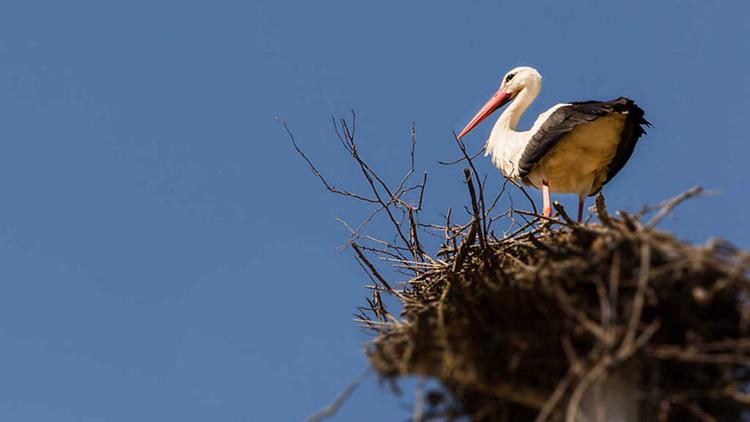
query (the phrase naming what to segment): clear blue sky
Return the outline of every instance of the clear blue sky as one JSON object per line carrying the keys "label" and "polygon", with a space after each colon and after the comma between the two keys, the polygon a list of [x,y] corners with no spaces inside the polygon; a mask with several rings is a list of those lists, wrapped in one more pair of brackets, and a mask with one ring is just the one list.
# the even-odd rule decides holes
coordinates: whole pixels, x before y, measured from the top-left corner
{"label": "clear blue sky", "polygon": [[[360,345],[368,338],[351,324],[352,313],[363,302],[366,279],[347,251],[337,250],[348,234],[334,217],[357,220],[364,208],[325,193],[294,152],[274,117],[286,118],[308,153],[331,178],[356,189],[355,170],[342,155],[330,129],[329,114],[358,110],[361,148],[391,181],[400,177],[412,119],[418,124],[418,168],[432,172],[427,206],[437,212],[465,201],[459,167],[441,167],[435,163],[457,155],[451,137],[496,88],[503,73],[516,65],[533,65],[544,75],[544,89],[525,122],[556,102],[629,96],[637,100],[654,125],[623,172],[605,190],[611,207],[635,210],[698,184],[719,191],[716,197],[696,200],[680,209],[664,226],[695,242],[718,234],[743,247],[750,246],[747,224],[750,93],[749,5],[739,1],[532,2],[528,1],[425,2],[145,1],[27,1],[4,1],[0,7],[0,357],[0,421],[297,421],[328,402],[366,367]],[[334,420],[382,421],[407,419],[410,397],[394,398],[371,377]],[[491,124],[482,125],[467,140],[474,148],[482,142]],[[479,168],[499,183],[499,176],[485,158]]]}

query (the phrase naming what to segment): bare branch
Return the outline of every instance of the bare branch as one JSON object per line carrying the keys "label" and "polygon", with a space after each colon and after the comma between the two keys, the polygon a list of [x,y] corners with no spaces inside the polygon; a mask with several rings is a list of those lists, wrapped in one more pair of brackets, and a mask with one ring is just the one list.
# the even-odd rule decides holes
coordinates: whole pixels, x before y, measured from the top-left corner
{"label": "bare branch", "polygon": [[370,261],[364,254],[356,243],[351,243],[352,248],[353,248],[361,262],[368,268],[370,272],[381,284],[387,291],[396,295],[399,295],[381,275]]}
{"label": "bare branch", "polygon": [[352,197],[352,198],[371,203],[377,203],[378,201],[364,196],[347,191],[338,189],[329,183],[322,175],[312,162],[306,155],[296,142],[295,138],[285,121],[281,120],[280,123],[290,138],[294,148],[299,155],[305,160],[312,173],[319,179],[325,188],[327,190],[332,193],[344,196]]}
{"label": "bare branch", "polygon": [[703,188],[699,186],[695,186],[685,192],[684,192],[677,196],[662,203],[658,206],[660,209],[646,224],[647,227],[653,227],[660,223],[665,217],[671,213],[674,208],[686,200],[699,195],[703,192]]}

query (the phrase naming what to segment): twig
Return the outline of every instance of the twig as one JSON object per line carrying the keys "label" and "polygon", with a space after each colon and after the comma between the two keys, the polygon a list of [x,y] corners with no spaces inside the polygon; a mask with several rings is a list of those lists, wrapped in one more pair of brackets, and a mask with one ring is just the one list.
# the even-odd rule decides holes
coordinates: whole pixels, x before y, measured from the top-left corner
{"label": "twig", "polygon": [[334,401],[324,408],[316,412],[307,418],[305,422],[319,422],[336,414],[343,404],[345,403],[355,390],[370,373],[372,369],[368,367],[361,375],[350,384],[338,395]]}
{"label": "twig", "polygon": [[596,207],[596,212],[598,217],[602,224],[608,227],[612,227],[613,225],[612,221],[608,214],[603,194],[600,192],[596,197],[595,203]]}
{"label": "twig", "polygon": [[364,254],[356,243],[351,243],[351,245],[354,250],[359,258],[370,271],[370,272],[385,288],[389,292],[394,294],[399,295],[381,275],[370,261]]}
{"label": "twig", "polygon": [[509,178],[508,179],[513,185],[520,190],[525,197],[532,208],[532,210],[534,214],[538,214],[538,210],[537,209],[534,201],[523,186],[514,180]]}
{"label": "twig", "polygon": [[629,353],[633,353],[629,350],[633,348],[633,341],[636,336],[638,326],[641,321],[642,311],[645,298],[645,291],[649,279],[649,275],[651,256],[651,250],[650,245],[646,242],[642,242],[640,252],[640,266],[638,276],[638,281],[630,313],[630,318],[627,325],[627,329],[616,356],[620,359]]}
{"label": "twig", "polygon": [[[479,223],[481,226],[479,234],[480,238],[480,242],[485,242],[487,230],[486,221],[486,209],[484,197],[484,187],[471,157],[469,156],[465,145],[454,131],[453,136],[459,148],[465,157],[473,175],[476,180],[478,190],[479,208],[481,208],[481,215],[475,208],[475,214],[479,215]],[[467,181],[471,180],[470,173],[468,176],[464,170]],[[477,202],[474,199],[472,205]]]}
{"label": "twig", "polygon": [[581,401],[588,388],[601,377],[612,362],[612,358],[610,354],[604,354],[586,373],[582,379],[579,382],[571,394],[567,408],[565,422],[577,422],[577,418]]}
{"label": "twig", "polygon": [[325,179],[312,162],[298,145],[293,134],[287,125],[286,121],[280,120],[281,125],[289,136],[295,150],[305,161],[313,174],[319,179],[325,188],[327,190],[332,193],[353,198],[371,203],[376,203],[379,201],[367,197],[344,190],[340,190],[329,184],[327,180]]}
{"label": "twig", "polygon": [[[454,165],[459,163],[467,159],[465,155],[454,160],[448,161],[438,161],[439,164],[448,166],[449,165]],[[470,158],[473,159],[479,157],[485,150],[483,146],[481,149],[474,154],[472,154]]]}
{"label": "twig", "polygon": [[549,397],[540,411],[535,420],[535,422],[543,422],[547,421],[565,393],[574,378],[572,373],[569,373],[559,381],[555,389]]}
{"label": "twig", "polygon": [[413,413],[412,422],[424,422],[424,404],[425,398],[424,383],[424,379],[420,379],[417,383],[415,390],[415,397]]}
{"label": "twig", "polygon": [[486,239],[482,230],[482,215],[479,209],[479,205],[477,201],[477,197],[474,186],[472,180],[472,172],[468,168],[464,170],[465,181],[466,181],[470,196],[472,209],[475,221],[479,223],[478,234],[480,243],[483,247],[486,246]]}
{"label": "twig", "polygon": [[563,219],[566,223],[572,227],[577,225],[577,223],[570,218],[566,212],[563,206],[558,201],[554,201],[553,206],[557,212]]}
{"label": "twig", "polygon": [[607,345],[611,344],[613,340],[611,333],[592,321],[584,312],[577,309],[572,305],[570,298],[561,287],[556,285],[551,287],[557,298],[562,310],[569,315],[574,317],[581,325],[604,344]]}
{"label": "twig", "polygon": [[475,217],[472,221],[470,228],[469,234],[464,239],[459,248],[454,260],[454,264],[452,268],[452,272],[454,273],[459,270],[467,254],[469,248],[473,243],[476,237],[479,225],[479,221]]}
{"label": "twig", "polygon": [[699,186],[694,186],[687,191],[682,193],[671,199],[659,205],[660,209],[646,224],[647,227],[653,227],[660,223],[666,216],[670,214],[673,209],[681,203],[688,199],[701,194],[703,192],[703,188]]}

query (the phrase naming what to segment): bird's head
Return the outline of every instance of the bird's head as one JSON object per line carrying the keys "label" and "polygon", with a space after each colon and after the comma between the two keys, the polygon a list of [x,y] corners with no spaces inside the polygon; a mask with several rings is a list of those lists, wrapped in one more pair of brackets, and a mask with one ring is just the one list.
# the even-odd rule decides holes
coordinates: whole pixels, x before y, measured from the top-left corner
{"label": "bird's head", "polygon": [[495,111],[512,100],[526,88],[533,88],[538,89],[541,85],[541,76],[538,71],[530,67],[516,67],[507,73],[503,77],[498,90],[477,113],[458,136],[459,139],[463,137],[481,122]]}
{"label": "bird's head", "polygon": [[500,89],[508,94],[511,100],[525,88],[540,85],[542,77],[536,69],[529,67],[517,67],[506,73],[501,82]]}

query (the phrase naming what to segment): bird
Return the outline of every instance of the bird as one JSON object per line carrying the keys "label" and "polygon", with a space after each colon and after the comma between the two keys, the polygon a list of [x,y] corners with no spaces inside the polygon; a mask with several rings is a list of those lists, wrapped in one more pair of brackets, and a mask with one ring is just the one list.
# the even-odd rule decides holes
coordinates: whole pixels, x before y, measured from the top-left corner
{"label": "bird", "polygon": [[644,117],[644,111],[631,99],[622,97],[609,101],[583,101],[557,104],[539,115],[529,130],[518,130],[517,126],[523,114],[540,92],[542,78],[540,73],[532,67],[521,66],[513,69],[503,76],[499,88],[456,137],[460,140],[485,119],[506,104],[511,103],[498,118],[485,144],[485,155],[490,155],[495,166],[499,168],[506,177],[521,181],[542,191],[543,201],[542,215],[548,219],[551,215],[551,203],[550,192],[578,194],[578,224],[582,221],[585,198],[597,194],[624,166],[630,158],[639,139],[651,125]]}

